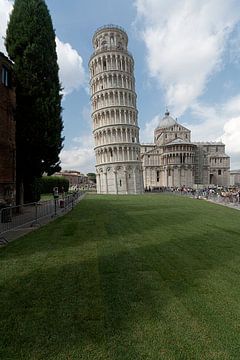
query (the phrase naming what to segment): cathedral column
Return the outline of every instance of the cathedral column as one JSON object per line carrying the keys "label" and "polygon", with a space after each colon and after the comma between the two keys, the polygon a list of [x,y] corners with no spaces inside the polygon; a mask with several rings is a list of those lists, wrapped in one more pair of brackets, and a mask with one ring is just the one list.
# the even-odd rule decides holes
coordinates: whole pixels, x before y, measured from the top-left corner
{"label": "cathedral column", "polygon": [[180,187],[181,185],[181,169],[179,166],[177,172],[178,170],[178,185],[176,186]]}
{"label": "cathedral column", "polygon": [[97,174],[99,175],[99,191],[101,195],[102,192],[101,179],[101,173]]}
{"label": "cathedral column", "polygon": [[175,185],[175,170],[176,169],[172,168],[172,187],[176,186]]}
{"label": "cathedral column", "polygon": [[133,170],[133,177],[134,185],[134,189],[135,195],[137,193],[137,189],[136,178],[136,167],[134,167]]}
{"label": "cathedral column", "polygon": [[168,169],[166,166],[165,173],[165,186],[168,187]]}
{"label": "cathedral column", "polygon": [[117,177],[117,172],[118,171],[114,170],[114,174],[115,188],[115,193],[118,194],[118,190]]}
{"label": "cathedral column", "polygon": [[128,175],[127,170],[124,170],[125,177],[126,187],[126,194],[128,194]]}
{"label": "cathedral column", "polygon": [[106,192],[104,193],[108,194],[108,185],[107,174],[107,170],[104,174],[105,178],[105,190]]}

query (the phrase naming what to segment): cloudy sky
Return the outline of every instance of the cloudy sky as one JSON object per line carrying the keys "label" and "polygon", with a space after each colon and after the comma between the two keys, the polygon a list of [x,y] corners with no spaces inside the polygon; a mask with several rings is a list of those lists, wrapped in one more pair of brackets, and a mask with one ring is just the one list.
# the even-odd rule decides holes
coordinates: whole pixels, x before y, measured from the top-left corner
{"label": "cloudy sky", "polygon": [[[96,28],[106,24],[115,24],[124,27],[129,37],[129,48],[135,59],[135,73],[138,102],[140,134],[141,142],[152,142],[154,129],[163,115],[167,105],[173,117],[192,131],[192,141],[209,141],[222,140],[226,145],[226,151],[231,157],[231,169],[240,169],[240,0],[118,0],[47,0],[56,33],[56,39],[61,82],[64,89],[63,112],[65,145],[61,155],[63,169],[77,169],[83,172],[94,171],[94,159],[91,120],[91,111],[88,86],[89,79],[88,68],[88,61],[93,50],[91,40]],[[4,38],[9,14],[14,2],[9,0],[0,0],[0,51],[4,51]]]}

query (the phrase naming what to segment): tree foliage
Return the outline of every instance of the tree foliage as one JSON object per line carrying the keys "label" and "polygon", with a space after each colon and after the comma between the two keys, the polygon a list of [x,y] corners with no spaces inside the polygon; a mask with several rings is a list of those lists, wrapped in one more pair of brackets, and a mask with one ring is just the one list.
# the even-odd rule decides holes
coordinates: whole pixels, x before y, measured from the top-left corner
{"label": "tree foliage", "polygon": [[89,179],[90,180],[94,182],[95,184],[96,182],[96,174],[94,173],[88,173],[87,175]]}
{"label": "tree foliage", "polygon": [[47,193],[51,193],[53,192],[53,188],[58,187],[59,193],[63,192],[62,191],[63,188],[64,190],[64,192],[68,192],[69,188],[69,181],[67,178],[60,176],[43,176],[41,180],[40,185],[41,192],[42,194]]}
{"label": "tree foliage", "polygon": [[59,154],[62,148],[63,139],[61,135],[63,127],[61,115],[61,87],[59,82],[55,35],[50,14],[44,0],[15,0],[13,11],[10,17],[10,21],[8,26],[6,40],[6,46],[9,56],[14,62],[14,71],[16,79],[16,143],[17,179],[18,183],[23,182],[25,193],[25,200],[31,200],[31,193],[28,195],[29,184],[33,183],[34,178],[40,178],[45,171],[49,175],[60,170]]}

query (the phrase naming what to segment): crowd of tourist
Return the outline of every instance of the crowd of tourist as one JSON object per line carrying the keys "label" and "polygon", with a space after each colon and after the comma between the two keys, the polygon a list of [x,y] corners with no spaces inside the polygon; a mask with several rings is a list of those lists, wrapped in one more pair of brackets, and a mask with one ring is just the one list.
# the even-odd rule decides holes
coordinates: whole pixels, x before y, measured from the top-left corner
{"label": "crowd of tourist", "polygon": [[220,203],[229,204],[235,204],[236,206],[240,206],[240,187],[231,187],[227,188],[221,187],[194,188],[191,188],[183,186],[181,187],[154,187],[156,188],[146,187],[144,192],[166,192],[179,195],[185,195],[193,197],[197,199],[205,199]]}

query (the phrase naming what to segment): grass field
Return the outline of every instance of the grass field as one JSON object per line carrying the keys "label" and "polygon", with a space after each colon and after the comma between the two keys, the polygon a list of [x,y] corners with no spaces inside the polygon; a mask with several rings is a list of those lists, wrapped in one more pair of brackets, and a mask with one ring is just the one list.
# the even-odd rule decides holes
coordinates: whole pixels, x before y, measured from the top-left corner
{"label": "grass field", "polygon": [[50,224],[0,249],[0,360],[80,360],[157,360],[240,359],[240,212],[200,200],[164,195],[126,196],[119,197],[90,195],[85,198],[72,212]]}

